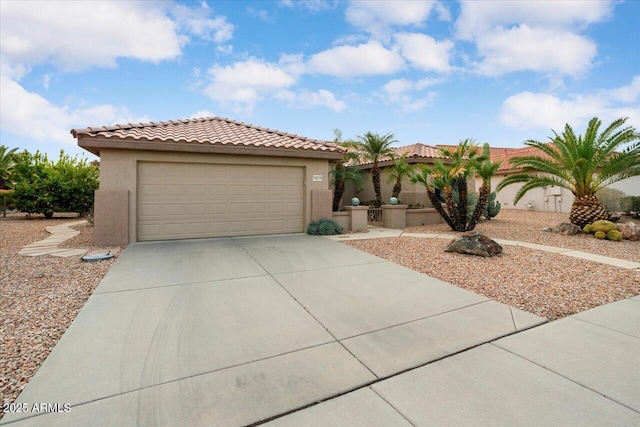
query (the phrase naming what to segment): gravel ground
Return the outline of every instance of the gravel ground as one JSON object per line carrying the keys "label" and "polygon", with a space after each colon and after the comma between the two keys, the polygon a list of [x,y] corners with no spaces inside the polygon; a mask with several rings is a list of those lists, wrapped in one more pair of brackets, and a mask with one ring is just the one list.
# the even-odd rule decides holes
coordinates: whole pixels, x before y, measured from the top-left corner
{"label": "gravel ground", "polygon": [[[640,294],[640,271],[628,270],[593,262],[551,253],[511,246],[503,246],[503,253],[493,258],[485,258],[443,252],[450,241],[442,239],[401,237],[395,238],[348,241],[344,243],[463,288],[552,320],[560,318],[604,304]],[[493,238],[524,241],[552,246],[571,248],[593,253],[640,262],[640,242],[619,242],[601,241],[586,235],[567,236],[541,231],[541,229],[568,220],[567,215],[532,212],[504,211],[494,220],[480,224],[476,229]],[[451,232],[447,225],[408,227],[404,231],[422,233]]]}
{"label": "gravel ground", "polygon": [[[636,262],[640,262],[640,242],[624,240],[620,242],[594,239],[593,235],[581,234],[570,236],[542,231],[543,228],[554,227],[563,222],[569,222],[569,215],[565,214],[511,210],[502,210],[498,216],[490,221],[485,221],[477,225],[475,231],[479,231],[491,238],[496,239],[515,240],[551,246],[563,247]],[[455,233],[445,224],[432,225],[405,228],[404,232],[421,233]],[[640,221],[634,220],[629,217],[625,217],[621,222],[634,221],[640,226]]]}
{"label": "gravel ground", "polygon": [[[0,218],[0,292],[2,303],[0,307],[0,402],[7,403],[14,400],[43,362],[113,263],[115,259],[91,263],[80,262],[80,257],[61,258],[49,256],[31,257],[21,256],[16,253],[25,245],[49,237],[44,227],[77,221],[78,218],[62,218],[47,220],[39,218],[28,219],[23,216],[14,216],[10,218]],[[81,234],[60,245],[66,247],[94,249],[92,226],[87,225],[77,227]]]}

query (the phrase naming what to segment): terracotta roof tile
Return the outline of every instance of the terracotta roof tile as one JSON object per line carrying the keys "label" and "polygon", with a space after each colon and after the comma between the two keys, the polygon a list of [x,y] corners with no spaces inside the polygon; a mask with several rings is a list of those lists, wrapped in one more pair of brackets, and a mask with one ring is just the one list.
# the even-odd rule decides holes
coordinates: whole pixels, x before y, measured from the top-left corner
{"label": "terracotta roof tile", "polygon": [[[415,159],[420,158],[445,158],[437,148],[421,143],[417,143],[409,145],[400,147],[393,147],[394,154],[401,157],[404,153],[408,153],[406,157]],[[390,157],[387,156],[379,158],[379,162],[389,161]],[[367,161],[359,164],[362,165],[367,165],[372,163]]]}
{"label": "terracotta roof tile", "polygon": [[201,144],[266,147],[286,149],[334,152],[340,152],[344,150],[332,142],[305,138],[297,135],[260,127],[221,117],[174,120],[157,122],[120,124],[111,126],[89,127],[82,129],[72,129],[71,132],[74,137],[106,138],[125,141],[133,139],[140,142],[145,141],[157,141],[179,143],[196,143]]}

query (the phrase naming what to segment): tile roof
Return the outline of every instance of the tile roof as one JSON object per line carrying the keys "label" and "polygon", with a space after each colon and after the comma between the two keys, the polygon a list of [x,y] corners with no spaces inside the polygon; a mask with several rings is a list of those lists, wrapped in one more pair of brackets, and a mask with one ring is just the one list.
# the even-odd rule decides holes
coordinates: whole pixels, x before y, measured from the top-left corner
{"label": "tile roof", "polygon": [[[511,158],[523,156],[532,156],[537,155],[544,158],[548,157],[543,152],[536,148],[526,146],[518,148],[500,147],[490,147],[490,157],[493,162],[502,161],[502,162],[498,170],[501,171],[513,169],[514,167],[511,163]],[[452,149],[458,146],[456,145],[437,144],[436,148],[447,148]]]}
{"label": "tile roof", "polygon": [[[445,158],[437,148],[421,143],[415,143],[410,145],[399,147],[393,147],[393,151],[395,155],[400,156],[407,152],[407,158],[411,158],[415,159],[422,158]],[[390,157],[386,156],[380,158],[379,161],[381,163],[390,160]],[[363,162],[359,165],[367,165],[373,163],[368,161]]]}
{"label": "tile roof", "polygon": [[121,140],[123,145],[132,140],[143,143],[150,141],[189,144],[210,144],[216,146],[236,146],[299,150],[308,150],[316,152],[331,152],[340,153],[344,150],[332,142],[305,138],[300,136],[266,128],[256,126],[226,118],[218,117],[201,118],[164,121],[158,122],[121,124],[112,126],[90,127],[82,129],[72,129],[71,134],[76,138],[107,138],[116,141]]}

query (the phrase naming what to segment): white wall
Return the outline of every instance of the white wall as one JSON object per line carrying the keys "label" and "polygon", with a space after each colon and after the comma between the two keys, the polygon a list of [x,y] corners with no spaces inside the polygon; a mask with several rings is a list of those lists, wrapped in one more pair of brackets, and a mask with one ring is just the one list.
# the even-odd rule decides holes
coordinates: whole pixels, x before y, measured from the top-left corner
{"label": "white wall", "polygon": [[[516,194],[523,184],[514,184],[506,187],[497,193],[496,200],[500,202],[503,209],[511,209],[530,210],[546,212],[554,212],[569,213],[574,199],[573,193],[563,188],[557,187],[538,188],[531,190],[516,204],[513,203]],[[507,176],[502,174],[492,177],[492,191],[494,191],[498,185]],[[479,188],[482,182],[480,178],[476,178],[476,187]]]}
{"label": "white wall", "polygon": [[635,176],[618,182],[613,184],[608,187],[609,188],[617,189],[624,192],[627,196],[640,196],[640,176]]}

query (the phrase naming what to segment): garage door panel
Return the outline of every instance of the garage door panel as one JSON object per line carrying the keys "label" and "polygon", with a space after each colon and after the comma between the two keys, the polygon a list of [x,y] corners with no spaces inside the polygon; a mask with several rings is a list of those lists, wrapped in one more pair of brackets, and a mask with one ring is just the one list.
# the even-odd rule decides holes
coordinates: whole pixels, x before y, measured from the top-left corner
{"label": "garage door panel", "polygon": [[304,197],[303,168],[299,167],[155,163],[143,163],[139,164],[138,201],[138,240],[153,240],[186,238],[299,232],[303,231],[303,201]]}

